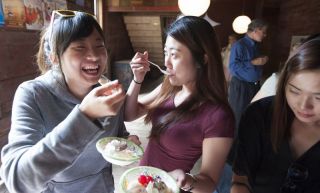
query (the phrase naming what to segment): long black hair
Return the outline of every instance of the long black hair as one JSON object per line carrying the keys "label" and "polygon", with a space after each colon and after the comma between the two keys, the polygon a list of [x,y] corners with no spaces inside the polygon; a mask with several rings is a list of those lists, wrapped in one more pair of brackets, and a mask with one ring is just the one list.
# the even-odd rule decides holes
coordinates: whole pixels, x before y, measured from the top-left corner
{"label": "long black hair", "polygon": [[[170,36],[180,43],[186,46],[190,51],[192,55],[196,69],[195,92],[186,100],[174,110],[160,119],[161,120],[157,125],[153,125],[150,136],[157,138],[167,129],[168,125],[184,118],[189,117],[199,109],[199,106],[205,102],[210,102],[214,104],[220,105],[228,111],[230,112],[230,116],[233,116],[231,108],[229,106],[227,99],[227,90],[226,81],[224,76],[222,60],[220,50],[221,50],[217,39],[217,36],[212,26],[205,20],[201,18],[192,16],[184,16],[173,23],[169,28],[167,32],[167,36]],[[169,81],[168,77],[166,77],[162,85],[160,93],[154,102],[149,106],[149,110],[146,117],[146,122],[150,122],[154,112],[158,105],[162,103],[169,98],[175,95],[181,88],[181,86],[172,86]]]}
{"label": "long black hair", "polygon": [[294,51],[294,52],[288,59],[285,65],[280,74],[278,82],[274,105],[273,119],[271,133],[271,139],[273,148],[275,152],[276,152],[283,141],[291,137],[291,132],[290,128],[294,119],[294,114],[288,104],[285,93],[285,89],[287,85],[289,78],[294,74],[301,71],[306,70],[320,70],[320,35],[318,37],[310,40],[304,43]]}

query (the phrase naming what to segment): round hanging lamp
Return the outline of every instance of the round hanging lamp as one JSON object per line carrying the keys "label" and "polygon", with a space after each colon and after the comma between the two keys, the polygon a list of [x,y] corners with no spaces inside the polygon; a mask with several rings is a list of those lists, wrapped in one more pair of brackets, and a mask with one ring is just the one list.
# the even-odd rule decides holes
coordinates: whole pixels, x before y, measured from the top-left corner
{"label": "round hanging lamp", "polygon": [[180,11],[184,14],[182,15],[189,16],[200,16],[204,14],[206,12],[210,5],[210,0],[178,0],[178,4]]}
{"label": "round hanging lamp", "polygon": [[242,15],[237,17],[236,17],[232,24],[233,29],[236,33],[241,34],[243,34],[247,32],[248,26],[250,24],[251,20],[248,16],[244,15]]}

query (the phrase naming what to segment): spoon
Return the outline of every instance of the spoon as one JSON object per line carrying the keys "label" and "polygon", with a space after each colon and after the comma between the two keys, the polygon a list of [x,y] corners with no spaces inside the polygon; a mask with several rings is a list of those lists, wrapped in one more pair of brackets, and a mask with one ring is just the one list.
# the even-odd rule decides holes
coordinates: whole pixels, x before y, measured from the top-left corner
{"label": "spoon", "polygon": [[[103,85],[109,82],[110,82],[112,81],[105,76],[106,75],[101,75],[99,80],[97,81],[102,85]],[[107,95],[110,95],[119,91],[119,89],[117,86],[116,88],[112,88],[111,91],[108,91],[103,94]]]}
{"label": "spoon", "polygon": [[170,73],[160,68],[160,66],[150,61],[147,62],[150,64],[151,64],[159,69],[160,71],[161,72],[166,75],[170,75]]}
{"label": "spoon", "polygon": [[99,80],[98,81],[101,85],[106,84],[107,82],[111,82],[110,81],[106,76],[102,75],[101,75]]}

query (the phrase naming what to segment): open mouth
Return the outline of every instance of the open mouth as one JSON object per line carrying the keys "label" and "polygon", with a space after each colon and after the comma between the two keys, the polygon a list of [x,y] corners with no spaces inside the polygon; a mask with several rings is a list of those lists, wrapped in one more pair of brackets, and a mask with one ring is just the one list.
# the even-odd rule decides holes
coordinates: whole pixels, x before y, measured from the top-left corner
{"label": "open mouth", "polygon": [[83,70],[86,74],[93,75],[97,75],[99,71],[99,66],[98,65],[96,66],[87,66],[82,68],[82,72]]}

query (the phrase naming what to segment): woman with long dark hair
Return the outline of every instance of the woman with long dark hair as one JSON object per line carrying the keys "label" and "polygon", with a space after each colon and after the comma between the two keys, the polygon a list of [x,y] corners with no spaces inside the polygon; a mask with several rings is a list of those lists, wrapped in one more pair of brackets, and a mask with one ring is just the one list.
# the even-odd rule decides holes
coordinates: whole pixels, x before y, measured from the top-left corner
{"label": "woman with long dark hair", "polygon": [[318,192],[320,188],[320,75],[320,36],[308,41],[303,44],[290,56],[280,74],[275,96],[261,99],[250,105],[243,115],[240,123],[236,154],[233,167],[234,172],[232,186],[232,193],[241,193],[245,192],[264,193],[276,192],[285,193],[311,193]]}
{"label": "woman with long dark hair", "polygon": [[[215,189],[232,143],[234,127],[234,120],[232,111],[227,102],[227,91],[220,51],[216,35],[212,27],[208,22],[201,18],[189,16],[185,16],[173,23],[168,30],[164,49],[166,70],[168,74],[161,85],[146,96],[138,100],[138,94],[146,73],[149,69],[148,58],[148,53],[137,53],[131,61],[131,67],[134,75],[134,79],[129,87],[125,104],[125,120],[130,121],[146,114],[145,120],[152,123],[150,139],[140,165],[145,165],[157,167],[169,172],[175,177],[179,185],[184,191],[201,192],[208,192],[212,193]],[[199,173],[195,175],[188,174],[202,154],[202,162]]]}

